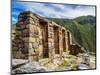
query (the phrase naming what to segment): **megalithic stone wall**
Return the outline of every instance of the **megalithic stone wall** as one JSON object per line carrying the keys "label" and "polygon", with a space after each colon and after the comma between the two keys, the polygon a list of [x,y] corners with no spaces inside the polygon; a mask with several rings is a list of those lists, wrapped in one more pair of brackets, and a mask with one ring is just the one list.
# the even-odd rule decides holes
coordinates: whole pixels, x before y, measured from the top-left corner
{"label": "megalithic stone wall", "polygon": [[34,16],[33,15],[31,12],[23,12],[25,13],[20,13],[20,14],[18,18],[18,22],[16,26],[16,33],[15,37],[13,41],[14,41],[13,44],[14,45],[13,48],[14,52],[13,50],[14,54],[12,55],[16,58],[26,58],[30,60],[37,58],[38,57],[32,57],[38,55],[38,52],[36,52],[39,47],[38,48],[39,44],[39,33],[38,29],[39,31],[38,24],[38,19]]}
{"label": "megalithic stone wall", "polygon": [[55,51],[54,40],[55,36],[54,38],[54,33],[53,24],[52,23],[50,24],[49,22],[48,29],[48,44],[49,56],[53,62]]}
{"label": "megalithic stone wall", "polygon": [[34,60],[38,61],[39,59],[46,58],[54,59],[54,57],[57,53],[58,54],[62,57],[63,53],[64,52],[68,53],[70,44],[71,44],[71,39],[70,32],[69,32],[63,27],[59,25],[52,21],[50,21],[36,14],[31,13],[33,12],[28,11],[20,13],[19,18],[18,16],[18,21],[16,25],[15,35],[12,40],[13,41],[12,44],[12,48],[13,58],[26,59],[30,60],[28,61],[32,61]]}

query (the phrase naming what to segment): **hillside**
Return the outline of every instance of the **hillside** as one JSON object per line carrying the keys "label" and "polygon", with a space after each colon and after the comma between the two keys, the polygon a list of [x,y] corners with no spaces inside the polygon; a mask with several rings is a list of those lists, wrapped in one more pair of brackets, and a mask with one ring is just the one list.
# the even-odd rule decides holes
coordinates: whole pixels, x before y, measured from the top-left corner
{"label": "hillside", "polygon": [[63,26],[65,27],[71,31],[73,36],[74,42],[78,44],[83,47],[90,52],[95,52],[96,47],[95,43],[96,45],[96,17],[92,16],[88,15],[90,16],[84,16],[78,17],[74,19],[63,19],[51,18],[47,18],[51,20],[52,20],[61,25],[65,25]]}

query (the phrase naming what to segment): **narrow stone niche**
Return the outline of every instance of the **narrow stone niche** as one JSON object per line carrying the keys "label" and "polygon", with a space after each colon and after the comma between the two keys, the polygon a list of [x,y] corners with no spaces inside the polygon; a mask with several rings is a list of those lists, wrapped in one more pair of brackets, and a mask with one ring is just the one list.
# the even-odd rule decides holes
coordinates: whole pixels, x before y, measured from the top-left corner
{"label": "narrow stone niche", "polygon": [[42,35],[42,39],[43,51],[42,49],[43,53],[42,51],[43,55],[43,58],[48,58],[49,56],[48,43],[48,23],[44,21],[40,21],[39,23],[40,25]]}
{"label": "narrow stone niche", "polygon": [[59,28],[56,26],[54,26],[54,40],[55,50],[55,54],[59,54],[60,53],[59,50]]}
{"label": "narrow stone niche", "polygon": [[70,34],[71,33],[67,32],[67,36],[68,40],[67,38],[68,42],[68,50],[70,50]]}
{"label": "narrow stone niche", "polygon": [[65,34],[65,30],[62,30],[62,37],[63,47],[63,51],[66,52],[66,45]]}

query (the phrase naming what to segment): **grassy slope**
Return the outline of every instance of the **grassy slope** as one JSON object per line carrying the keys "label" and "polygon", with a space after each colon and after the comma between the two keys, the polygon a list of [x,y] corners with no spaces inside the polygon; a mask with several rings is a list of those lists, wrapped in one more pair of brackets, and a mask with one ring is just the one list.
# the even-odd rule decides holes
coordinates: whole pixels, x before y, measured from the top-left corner
{"label": "grassy slope", "polygon": [[58,19],[54,18],[49,20],[52,20],[61,25],[63,25],[72,32],[73,38],[74,36],[74,41],[78,44],[80,45],[91,52],[95,52],[95,47],[96,39],[95,41],[96,37],[95,39],[96,33],[95,31],[96,27],[95,29],[96,24],[95,26],[96,22],[96,21],[95,17],[91,16],[82,16],[74,19],[68,20],[70,19]]}

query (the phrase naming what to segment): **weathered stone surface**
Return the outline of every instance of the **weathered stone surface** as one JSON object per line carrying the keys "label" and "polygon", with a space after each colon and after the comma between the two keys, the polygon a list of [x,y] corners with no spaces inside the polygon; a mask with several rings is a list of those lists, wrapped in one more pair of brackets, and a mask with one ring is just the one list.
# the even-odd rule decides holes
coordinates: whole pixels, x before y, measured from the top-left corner
{"label": "weathered stone surface", "polygon": [[78,67],[78,69],[82,70],[89,69],[89,66],[85,64],[80,64]]}
{"label": "weathered stone surface", "polygon": [[[22,60],[17,59],[13,60],[13,65],[17,65],[15,66],[19,65],[21,66],[17,67],[13,70],[12,69],[12,74],[18,74],[23,73],[27,73],[40,72],[45,72],[46,71],[45,67],[41,66],[38,62],[32,61],[33,62],[29,62],[26,60]],[[23,65],[20,65],[21,64]]]}
{"label": "weathered stone surface", "polygon": [[70,54],[77,55],[78,53],[82,53],[81,47],[80,46],[75,44],[76,45],[70,45]]}
{"label": "weathered stone surface", "polygon": [[[71,39],[70,36],[71,38],[70,32],[67,36],[67,32],[65,28],[55,23],[56,22],[46,20],[42,17],[29,11],[25,11],[27,12],[22,12],[18,17],[18,22],[16,26],[16,33],[14,37],[13,38],[13,49],[15,59],[18,53],[15,52],[17,52],[21,53],[24,57],[25,54],[25,58],[29,58],[30,61],[37,60],[39,60],[41,58],[49,58],[53,60],[55,54],[59,54],[61,57],[62,59],[63,53],[64,51],[67,55],[69,48],[67,47],[69,47],[71,43]],[[19,58],[23,58],[21,55]]]}

